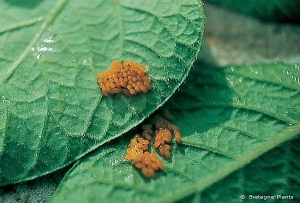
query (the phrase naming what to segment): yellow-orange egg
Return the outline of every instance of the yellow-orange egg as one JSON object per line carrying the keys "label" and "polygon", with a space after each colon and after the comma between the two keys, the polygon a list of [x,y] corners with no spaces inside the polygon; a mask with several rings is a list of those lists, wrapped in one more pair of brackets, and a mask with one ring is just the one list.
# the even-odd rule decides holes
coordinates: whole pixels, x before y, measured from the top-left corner
{"label": "yellow-orange egg", "polygon": [[181,135],[179,131],[178,130],[174,130],[175,139],[177,143],[182,143]]}

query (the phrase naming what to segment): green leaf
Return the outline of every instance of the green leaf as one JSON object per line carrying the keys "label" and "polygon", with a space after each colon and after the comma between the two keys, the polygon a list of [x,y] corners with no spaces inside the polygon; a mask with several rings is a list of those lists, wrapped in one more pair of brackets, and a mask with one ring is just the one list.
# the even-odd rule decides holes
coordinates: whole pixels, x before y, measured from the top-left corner
{"label": "green leaf", "polygon": [[292,0],[288,1],[284,0],[249,0],[245,1],[233,0],[205,0],[210,3],[211,3],[234,10],[265,20],[300,23],[300,15],[299,11],[300,3],[298,0]]}
{"label": "green leaf", "polygon": [[[269,202],[279,202],[283,200],[295,202],[300,202],[300,186],[299,182],[300,178],[299,168],[300,164],[299,154],[300,154],[299,148],[300,140],[300,135],[296,138],[284,143],[255,160],[245,167],[233,173],[202,192],[201,197],[202,202],[241,202],[240,197],[245,198],[244,201],[255,202],[254,197],[259,198],[264,198]],[[200,194],[195,194],[184,200],[187,202],[191,202],[199,197]],[[262,200],[258,198],[257,202],[261,202]]]}
{"label": "green leaf", "polygon": [[[73,167],[67,174],[52,197],[51,202],[95,202],[100,199],[106,202],[117,202],[121,200],[125,202],[173,202],[177,201],[188,202],[199,202],[202,197],[209,196],[211,201],[220,202],[220,199],[208,195],[206,189],[230,174],[234,171],[239,169],[269,150],[290,139],[300,134],[300,74],[299,65],[294,66],[281,64],[257,65],[246,67],[228,67],[223,69],[207,67],[197,63],[185,83],[176,94],[163,106],[169,109],[177,119],[173,122],[181,129],[183,144],[172,144],[172,158],[170,162],[164,161],[165,167],[165,172],[158,172],[156,179],[148,179],[141,176],[140,172],[124,159],[129,140],[133,136],[134,132],[129,133],[117,142],[109,143],[82,160]],[[239,202],[239,196],[248,191],[240,191],[240,194],[232,193]],[[239,177],[239,183],[247,182],[247,177]],[[294,170],[291,165],[286,165],[287,170]],[[276,159],[271,167],[276,168]],[[292,160],[297,156],[288,155]],[[296,170],[294,178],[299,176]],[[223,190],[219,183],[218,190]],[[269,174],[268,170],[261,173]],[[276,178],[269,181],[277,181]]]}
{"label": "green leaf", "polygon": [[[124,133],[141,122],[166,101],[183,81],[188,73],[200,49],[203,33],[203,9],[198,0],[186,1],[148,1],[118,0],[112,1],[100,0],[76,1],[78,0],[40,1],[0,1],[0,8],[0,96],[2,100],[0,104],[0,185],[10,184],[34,178],[61,168],[79,158],[104,143]],[[148,75],[152,80],[153,90],[146,94],[141,94],[131,98],[121,95],[103,97],[97,83],[97,73],[109,69],[114,59],[121,61],[132,60],[140,63],[148,68]]]}

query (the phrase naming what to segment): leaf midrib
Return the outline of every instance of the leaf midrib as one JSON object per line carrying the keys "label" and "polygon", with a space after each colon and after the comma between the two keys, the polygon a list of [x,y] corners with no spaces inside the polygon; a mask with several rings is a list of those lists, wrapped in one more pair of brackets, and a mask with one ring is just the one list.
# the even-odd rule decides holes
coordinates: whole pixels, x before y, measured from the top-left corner
{"label": "leaf midrib", "polygon": [[167,195],[165,195],[156,202],[175,202],[188,196],[194,194],[201,192],[208,187],[222,179],[233,172],[244,166],[264,153],[284,142],[300,134],[300,123],[296,124],[297,125],[287,127],[282,131],[272,140],[266,142],[258,147],[238,158],[238,159],[221,170],[207,177],[200,182],[198,182],[192,185],[174,193]]}

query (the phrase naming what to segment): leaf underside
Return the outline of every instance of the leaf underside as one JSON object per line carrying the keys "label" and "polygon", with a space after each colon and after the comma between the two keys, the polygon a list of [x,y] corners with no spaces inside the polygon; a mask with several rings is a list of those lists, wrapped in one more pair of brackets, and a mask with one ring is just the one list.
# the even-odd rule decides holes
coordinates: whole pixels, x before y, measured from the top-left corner
{"label": "leaf underside", "polygon": [[[174,96],[162,108],[168,108],[176,118],[174,122],[181,130],[183,144],[172,144],[172,161],[163,161],[165,165],[165,171],[156,173],[156,179],[147,179],[124,158],[129,141],[135,132],[130,132],[113,142],[107,144],[76,164],[67,174],[52,197],[51,202],[95,202],[100,199],[106,202],[211,202],[224,202],[222,198],[224,196],[228,202],[240,202],[239,195],[256,194],[260,191],[267,195],[269,190],[283,193],[294,192],[293,188],[299,188],[299,170],[300,164],[296,157],[300,154],[297,145],[299,138],[281,146],[268,156],[272,157],[269,161],[257,159],[242,170],[238,170],[271,149],[300,134],[300,72],[299,65],[265,64],[242,67],[211,68],[196,64],[186,82]],[[268,182],[259,187],[254,180],[261,180],[261,176],[269,177]],[[267,183],[273,184],[276,189],[262,190]],[[286,152],[277,158],[278,153]],[[256,173],[251,170],[264,170]],[[229,176],[228,175],[237,170],[238,171]],[[275,174],[269,175],[272,170]],[[295,192],[295,198],[299,198]]]}
{"label": "leaf underside", "polygon": [[[144,2],[125,0],[108,1],[104,0],[84,1],[68,0],[58,1],[0,1],[0,9],[0,95],[2,100],[0,104],[0,185],[10,184],[34,178],[56,170],[65,166],[104,143],[123,134],[146,118],[169,98],[186,77],[200,49],[203,33],[203,11],[202,4],[195,0],[187,1],[158,1]],[[110,67],[114,59],[121,61],[133,60],[147,67],[153,90],[145,94],[141,94],[130,98],[120,94],[112,96],[104,97],[99,89],[97,82],[97,72],[102,72]]]}

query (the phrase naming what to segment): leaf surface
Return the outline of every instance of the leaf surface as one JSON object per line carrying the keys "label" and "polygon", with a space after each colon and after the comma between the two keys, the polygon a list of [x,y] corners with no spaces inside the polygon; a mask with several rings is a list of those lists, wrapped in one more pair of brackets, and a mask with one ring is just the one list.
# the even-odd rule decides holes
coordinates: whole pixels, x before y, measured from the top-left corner
{"label": "leaf surface", "polygon": [[[135,132],[130,132],[119,140],[106,145],[78,163],[69,171],[52,197],[51,202],[95,202],[100,199],[107,202],[116,202],[120,201],[131,202],[199,202],[205,189],[257,158],[267,151],[300,134],[300,84],[299,79],[300,74],[299,65],[269,64],[254,65],[247,67],[229,67],[222,69],[218,68],[204,67],[200,64],[196,64],[185,84],[180,89],[164,106],[172,112],[176,118],[174,122],[180,129],[182,136],[183,144],[172,144],[172,161],[164,161],[165,167],[165,172],[158,172],[155,179],[147,179],[124,158],[129,141]],[[247,181],[247,177],[242,177],[239,181]],[[215,200],[213,195],[209,200]],[[217,197],[215,203],[220,201]]]}
{"label": "leaf surface", "polygon": [[184,199],[183,201],[190,202],[195,202],[200,198],[202,202],[241,202],[241,199],[246,202],[258,202],[264,200],[270,202],[289,201],[296,202],[300,202],[300,193],[299,195],[300,186],[299,182],[300,176],[299,170],[300,164],[299,153],[300,155],[299,147],[300,137],[298,134],[298,137],[282,144],[280,146],[273,149],[244,167],[241,169],[231,174],[205,190],[201,193],[194,194],[189,197]]}
{"label": "leaf surface", "polygon": [[[48,1],[29,1],[24,2],[14,1],[0,1],[0,8],[0,74],[0,95],[2,100],[0,104],[0,185],[10,184],[34,178],[61,168],[104,143],[126,132],[147,117],[169,98],[185,78],[200,49],[203,33],[203,11],[202,4],[195,0],[189,1],[155,1],[147,2],[124,0],[108,1],[104,0],[84,1],[70,0]],[[140,94],[130,98],[123,95],[117,95],[104,97],[99,89],[97,82],[97,73],[109,69],[114,59],[121,61],[131,60],[138,62],[148,68],[148,75],[151,79],[153,90],[146,94]]]}

